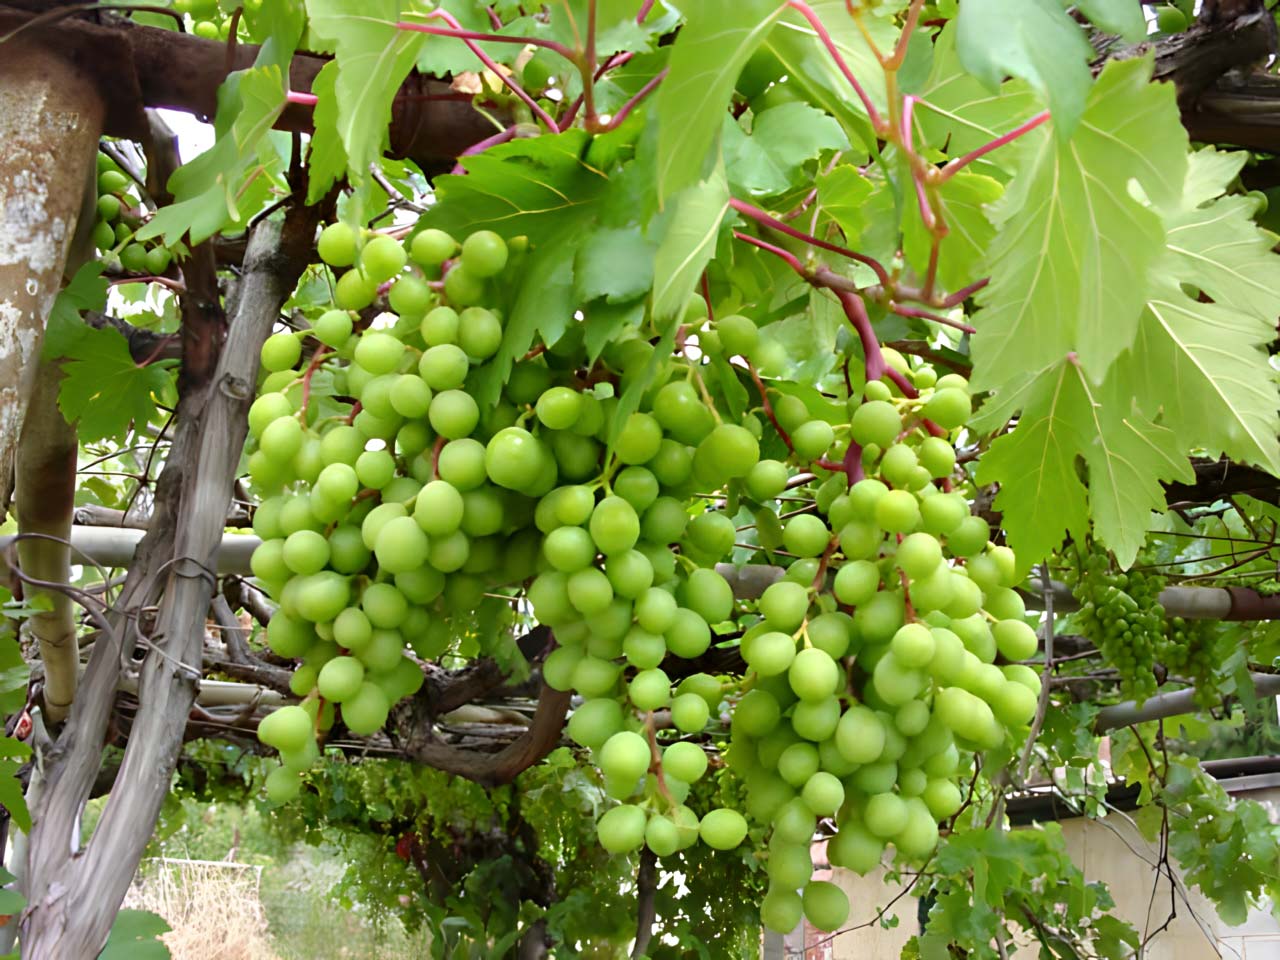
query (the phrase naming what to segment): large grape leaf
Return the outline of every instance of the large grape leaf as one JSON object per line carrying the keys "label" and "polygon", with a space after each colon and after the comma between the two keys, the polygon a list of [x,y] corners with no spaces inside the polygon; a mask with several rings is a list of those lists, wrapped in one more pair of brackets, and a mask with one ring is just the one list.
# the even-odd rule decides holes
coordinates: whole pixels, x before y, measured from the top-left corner
{"label": "large grape leaf", "polygon": [[[1006,81],[997,91],[991,91],[964,68],[956,51],[956,27],[953,20],[940,32],[934,44],[931,72],[920,93],[924,101],[915,114],[925,145],[943,149],[953,156],[961,156],[1005,134],[1043,108],[1044,103],[1030,85],[1021,80]],[[987,160],[1000,162],[1009,156],[1008,150],[987,155]]]}
{"label": "large grape leaf", "polygon": [[1060,0],[966,0],[960,6],[956,36],[957,51],[967,70],[994,93],[1007,75],[1024,78],[1049,101],[1060,140],[1069,139],[1084,111],[1091,80],[1088,64],[1094,54],[1080,26],[1068,14]]}
{"label": "large grape leaf", "polygon": [[1280,403],[1275,376],[1262,347],[1275,337],[1275,325],[1221,305],[1191,300],[1170,277],[1163,279],[1144,311],[1133,350],[1117,368],[1117,375],[1123,376],[1149,416],[1157,411],[1186,448],[1197,447],[1260,465],[1280,475],[1280,420],[1276,417]]}
{"label": "large grape leaf", "polygon": [[215,125],[217,136],[211,149],[176,169],[167,185],[174,198],[173,203],[161,208],[152,219],[138,230],[136,235],[139,241],[162,236],[170,246],[189,230],[192,244],[198,244],[230,224],[242,222],[241,193],[265,139],[285,105],[285,74],[279,64],[271,63],[231,74],[218,90],[218,106]]}
{"label": "large grape leaf", "polygon": [[306,0],[311,36],[319,41],[317,52],[332,52],[338,67],[333,90],[337,106],[337,133],[346,155],[349,179],[362,184],[368,176],[370,164],[380,156],[386,143],[393,99],[414,64],[425,35],[396,28],[403,6],[398,0],[365,0],[357,5],[345,0]]}
{"label": "large grape leaf", "polygon": [[1186,174],[1187,135],[1181,124],[1172,86],[1150,84],[1151,60],[1145,59],[1110,63],[1093,88],[1073,137],[1063,142],[1042,127],[1027,135],[1020,151],[1020,172],[991,211],[999,229],[988,256],[991,283],[978,297],[984,308],[976,315],[973,348],[975,385],[994,388],[1022,370],[1046,367],[1073,350],[1091,377],[1100,383],[1112,361],[1134,341],[1153,266],[1164,249],[1165,232],[1157,213],[1134,197],[1129,184],[1135,180],[1154,204],[1168,204],[1181,196]]}
{"label": "large grape leaf", "polygon": [[721,129],[722,118],[743,65],[768,34],[783,7],[772,0],[701,0],[679,33],[671,52],[668,75],[657,91],[655,116],[658,127],[657,158],[657,195],[660,204],[666,204],[674,196],[703,177],[708,154]]}
{"label": "large grape leaf", "polygon": [[337,60],[331,60],[323,66],[312,82],[312,93],[318,98],[312,114],[314,128],[308,149],[308,204],[316,204],[327,194],[334,183],[344,177],[348,165],[347,154],[338,130],[339,110],[335,89],[338,69]]}
{"label": "large grape leaf", "polygon": [[1087,529],[1089,516],[1086,488],[1078,473],[1076,458],[1083,441],[1068,410],[1071,379],[1064,360],[1053,368],[1040,371],[1029,380],[1037,387],[1026,404],[1015,430],[995,440],[980,462],[976,477],[980,484],[1000,483],[994,506],[1001,510],[1007,537],[1022,566],[1030,566],[1060,546],[1065,529],[1080,535]]}
{"label": "large grape leaf", "polygon": [[[783,7],[785,11],[776,29],[768,36],[765,47],[782,65],[791,83],[799,84],[811,101],[831,113],[843,126],[850,140],[860,140],[869,150],[875,148],[875,140],[864,105],[820,39],[815,29],[797,11]],[[846,65],[883,118],[885,111],[884,73],[867,38],[880,50],[889,51],[898,38],[898,30],[890,19],[863,15],[861,22],[864,32],[850,15],[845,0],[814,0],[808,5],[823,24]]]}
{"label": "large grape leaf", "polygon": [[436,202],[420,220],[421,227],[433,226],[464,237],[471,230],[491,229],[507,238],[524,234],[534,244],[561,231],[565,222],[590,213],[610,182],[607,172],[589,162],[587,151],[592,139],[582,130],[572,129],[558,135],[514,140],[463,160],[466,175],[447,175],[435,178]]}
{"label": "large grape leaf", "polygon": [[1023,381],[1028,386],[1017,428],[994,442],[978,467],[977,482],[1001,485],[994,505],[1003,511],[1003,527],[1024,571],[1060,546],[1066,533],[1078,538],[1092,521],[1094,534],[1113,551],[1124,566],[1130,564],[1145,541],[1153,511],[1163,511],[1165,500],[1161,481],[1192,479],[1192,470],[1173,431],[1153,423],[1135,409],[1128,383],[1116,377],[1100,388],[1093,384],[1074,358],[1067,358]]}
{"label": "large grape leaf", "polygon": [[728,209],[729,191],[723,170],[718,167],[710,178],[683,191],[665,214],[652,225],[651,236],[657,239],[654,268],[655,280],[652,293],[653,314],[660,323],[667,324],[682,314],[684,306],[716,249],[716,241]]}
{"label": "large grape leaf", "polygon": [[847,149],[848,143],[838,123],[828,115],[806,103],[789,102],[765,110],[753,118],[751,134],[747,135],[737,121],[725,114],[723,148],[726,170],[730,184],[746,193],[767,196],[778,194],[809,179],[804,172],[804,164],[826,150]]}

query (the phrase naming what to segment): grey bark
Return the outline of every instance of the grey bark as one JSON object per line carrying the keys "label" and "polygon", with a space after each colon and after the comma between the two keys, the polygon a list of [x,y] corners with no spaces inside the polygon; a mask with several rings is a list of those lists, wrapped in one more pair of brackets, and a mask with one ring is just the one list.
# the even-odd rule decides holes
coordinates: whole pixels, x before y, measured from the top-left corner
{"label": "grey bark", "polygon": [[[24,958],[94,958],[100,950],[148,840],[169,786],[199,678],[205,620],[216,582],[212,570],[246,429],[246,412],[253,393],[259,351],[296,279],[284,253],[280,225],[266,220],[255,228],[227,338],[212,377],[183,398],[179,411],[180,424],[161,479],[155,523],[138,550],[138,561],[123,589],[112,634],[96,641],[83,685],[63,734],[48,759],[45,801],[37,816],[31,837],[26,888],[29,905],[20,922]],[[117,781],[95,834],[83,850],[78,850],[78,819],[96,775],[122,665],[139,645],[147,650],[139,675],[140,704]],[[142,612],[161,598],[152,624]]]}

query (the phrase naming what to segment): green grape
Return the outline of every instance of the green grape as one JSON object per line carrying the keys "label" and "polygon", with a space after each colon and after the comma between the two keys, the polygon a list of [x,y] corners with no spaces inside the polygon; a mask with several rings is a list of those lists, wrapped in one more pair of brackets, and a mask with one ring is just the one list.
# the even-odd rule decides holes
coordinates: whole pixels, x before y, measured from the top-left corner
{"label": "green grape", "polygon": [[624,804],[607,810],[597,823],[597,837],[602,847],[610,853],[624,853],[637,849],[644,841],[647,822],[644,812],[638,807]]}
{"label": "green grape", "polygon": [[268,337],[261,349],[261,361],[263,369],[273,372],[287,370],[295,366],[301,357],[301,344],[297,336],[291,332],[281,332]]}
{"label": "green grape", "polygon": [[322,260],[331,267],[348,267],[354,264],[357,251],[357,239],[355,231],[346,223],[339,222],[328,225],[321,231],[317,243],[317,251]]}
{"label": "green grape", "polygon": [[338,308],[345,310],[360,310],[372,304],[377,295],[377,284],[358,269],[350,269],[339,277],[334,289],[334,302]]}
{"label": "green grape", "polygon": [[714,849],[725,850],[736,848],[745,838],[748,828],[746,820],[736,810],[721,808],[709,812],[701,819],[699,834],[703,842]]}
{"label": "green grape", "polygon": [[485,296],[485,286],[483,278],[479,277],[461,262],[457,262],[444,276],[444,293],[452,305],[464,307],[479,304]]}
{"label": "green grape", "polygon": [[404,267],[407,259],[407,254],[402,244],[392,237],[385,235],[375,235],[366,242],[359,255],[359,269],[372,281],[379,284],[394,278]]}
{"label": "green grape", "polygon": [[809,420],[801,425],[792,432],[790,437],[795,454],[803,461],[810,461],[823,457],[834,442],[834,432],[830,424],[822,420]]}
{"label": "green grape", "polygon": [[850,429],[852,438],[863,447],[873,443],[882,448],[892,445],[902,429],[901,418],[893,404],[882,400],[870,400],[857,407],[850,420]]}
{"label": "green grape", "polygon": [[436,267],[455,254],[458,244],[449,234],[437,229],[425,229],[415,234],[410,244],[410,257],[418,264],[425,267]]}
{"label": "green grape", "polygon": [[462,264],[470,273],[479,278],[491,277],[501,272],[508,260],[508,247],[504,240],[493,231],[478,231],[468,236],[462,244],[461,257]]}
{"label": "green grape", "polygon": [[432,427],[437,434],[451,440],[461,439],[471,434],[479,423],[479,409],[474,398],[469,394],[459,390],[444,390],[434,396],[430,402],[429,419]]}
{"label": "green grape", "polygon": [[497,315],[491,311],[480,307],[471,306],[463,310],[459,316],[458,335],[458,344],[471,359],[484,360],[494,355],[502,344],[503,328]]}
{"label": "green grape", "polygon": [[394,312],[406,318],[422,316],[431,305],[434,298],[430,288],[423,278],[413,273],[400,275],[388,292],[388,304]]}

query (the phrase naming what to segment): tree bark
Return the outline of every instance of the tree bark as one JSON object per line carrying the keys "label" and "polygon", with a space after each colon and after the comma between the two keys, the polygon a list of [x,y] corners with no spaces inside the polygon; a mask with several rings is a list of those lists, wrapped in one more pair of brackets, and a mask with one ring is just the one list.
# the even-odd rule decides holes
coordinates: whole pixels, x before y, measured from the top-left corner
{"label": "tree bark", "polygon": [[[43,809],[36,812],[28,860],[27,907],[22,918],[21,935],[24,957],[87,960],[99,952],[151,834],[179,754],[200,671],[205,621],[216,583],[212,568],[247,427],[246,416],[257,374],[259,350],[307,261],[315,226],[315,210],[292,208],[284,226],[265,220],[255,228],[226,341],[211,378],[192,385],[179,404],[179,426],[158,488],[155,521],[139,549],[139,560],[122,592],[112,634],[99,637],[69,722],[46,762],[48,786]],[[117,781],[95,833],[83,851],[77,850],[79,814],[94,782],[123,662],[139,644],[148,649],[140,670],[140,704]],[[155,603],[156,594],[162,595],[152,623],[144,609]]]}
{"label": "tree bark", "polygon": [[[82,209],[93,201],[96,146],[102,127],[104,108],[90,77],[54,50],[10,39],[0,57],[0,167],[0,518],[7,512],[13,490],[14,465],[23,422],[37,373],[45,323],[61,282]],[[92,227],[92,216],[84,226]]]}

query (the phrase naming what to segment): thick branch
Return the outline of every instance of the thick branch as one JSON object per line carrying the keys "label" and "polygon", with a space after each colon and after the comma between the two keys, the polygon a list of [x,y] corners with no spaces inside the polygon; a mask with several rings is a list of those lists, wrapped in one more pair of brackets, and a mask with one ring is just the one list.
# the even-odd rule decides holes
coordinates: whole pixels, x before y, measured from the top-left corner
{"label": "thick branch", "polygon": [[634,958],[645,956],[652,938],[654,922],[656,918],[657,856],[647,846],[642,850],[637,875],[637,932],[631,955]]}
{"label": "thick branch", "polygon": [[[71,581],[70,549],[66,542],[71,530],[75,495],[78,437],[56,404],[61,377],[56,363],[42,362],[23,428],[17,461],[16,506],[20,533],[44,536],[23,539],[16,545],[23,576],[51,583],[65,584]],[[33,615],[29,628],[38,641],[44,673],[43,701],[46,720],[55,725],[64,721],[75,695],[79,665],[75,612],[71,597],[62,591],[28,589],[23,592],[27,599],[44,598],[51,608]]]}
{"label": "thick branch", "polygon": [[[142,26],[110,14],[94,14],[95,21],[77,16],[55,19],[23,35],[49,36],[52,43],[96,71],[95,84],[109,105],[105,133],[143,141],[147,135],[143,107],[164,107],[190,113],[207,120],[216,114],[217,91],[228,71],[251,67],[259,52],[258,46],[237,44],[228,63],[228,44],[153,27]],[[393,109],[389,138],[393,155],[411,158],[427,171],[448,170],[459,153],[495,131],[492,123],[472,107],[469,96],[458,96],[446,81],[430,79],[414,73],[406,81]],[[310,92],[315,76],[328,60],[300,53],[289,64],[289,86],[292,91]],[[0,3],[0,34],[31,22],[34,12],[47,9],[46,0]],[[309,106],[289,103],[275,125],[280,130],[310,132],[313,114]]]}
{"label": "thick branch", "polygon": [[[0,518],[8,511],[12,488],[13,469],[25,412],[36,378],[46,319],[61,283],[81,210],[88,210],[93,201],[93,172],[104,107],[94,88],[92,78],[68,62],[61,54],[30,44],[9,41],[0,60],[0,178]],[[94,221],[91,213],[85,218],[87,227]]]}
{"label": "thick branch", "polygon": [[[123,590],[120,609],[133,618],[119,618],[114,636],[100,638],[95,645],[84,687],[52,764],[48,800],[33,829],[27,911],[22,924],[23,949],[32,956],[94,956],[99,950],[153,828],[181,746],[186,718],[194,701],[207,613],[216,583],[212,570],[246,429],[246,415],[257,371],[259,350],[307,261],[315,224],[313,211],[292,210],[283,231],[278,223],[264,220],[255,228],[226,344],[208,385],[182,398],[179,425],[157,497],[156,522],[141,548],[142,557]],[[74,857],[80,810],[92,785],[123,661],[137,638],[150,648],[140,671],[140,706],[116,786],[88,848]],[[158,590],[164,593],[153,625],[140,614]]]}
{"label": "thick branch", "polygon": [[[510,783],[519,774],[545,757],[558,743],[570,702],[570,694],[552,689],[544,684],[532,723],[520,737],[496,753],[486,754],[461,749],[441,743],[432,735],[430,728],[412,731],[404,744],[404,752],[410,759],[487,786],[494,786]],[[400,716],[414,716],[414,711],[410,711]]]}
{"label": "thick branch", "polygon": [[[1139,723],[1193,713],[1202,712],[1195,700],[1195,692],[1192,688],[1152,696],[1140,705],[1135,701],[1128,701],[1103,708],[1095,718],[1094,729],[1097,734]],[[1256,697],[1280,696],[1280,674],[1252,674]]]}

